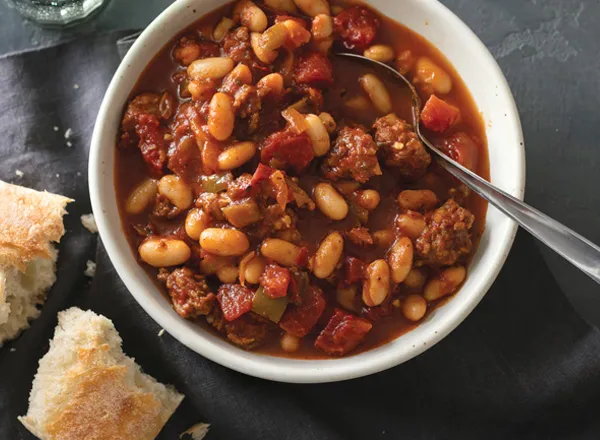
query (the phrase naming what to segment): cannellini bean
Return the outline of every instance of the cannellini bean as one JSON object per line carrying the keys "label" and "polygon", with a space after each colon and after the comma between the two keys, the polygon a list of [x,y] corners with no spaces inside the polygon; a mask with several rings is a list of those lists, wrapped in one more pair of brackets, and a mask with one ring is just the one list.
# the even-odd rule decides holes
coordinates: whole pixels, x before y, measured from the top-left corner
{"label": "cannellini bean", "polygon": [[381,114],[389,114],[392,110],[392,105],[391,98],[384,83],[374,74],[369,73],[362,76],[359,81],[363,89],[368,96],[375,107]]}
{"label": "cannellini bean", "polygon": [[365,113],[373,111],[373,104],[368,98],[364,96],[359,95],[355,96],[349,98],[344,101],[344,105],[350,110],[357,113]]}
{"label": "cannellini bean", "polygon": [[316,252],[313,264],[313,272],[316,277],[322,279],[328,278],[332,274],[339,262],[343,253],[344,241],[342,236],[339,232],[335,231],[326,236],[320,245]]}
{"label": "cannellini bean", "polygon": [[423,84],[431,88],[431,92],[438,94],[448,94],[452,89],[452,79],[444,70],[427,57],[422,57],[417,60],[415,68],[416,71],[414,81],[419,84]]}
{"label": "cannellini bean", "polygon": [[228,170],[232,170],[241,166],[247,162],[253,157],[257,150],[256,143],[249,141],[240,142],[221,152],[218,157],[218,163],[219,169],[224,171]]}
{"label": "cannellini bean", "polygon": [[426,227],[426,223],[424,218],[421,214],[411,211],[406,212],[408,213],[401,214],[397,216],[396,221],[396,225],[401,233],[406,236],[415,241],[421,234]]}
{"label": "cannellini bean", "polygon": [[394,52],[392,48],[388,45],[378,44],[379,45],[374,45],[366,49],[363,54],[366,57],[370,59],[384,63],[388,63],[394,59]]}
{"label": "cannellini bean", "polygon": [[191,187],[184,182],[182,178],[176,175],[167,175],[162,177],[158,183],[158,192],[169,200],[173,205],[182,210],[188,209],[191,205],[193,201],[193,196]]}
{"label": "cannellini bean", "polygon": [[285,240],[274,238],[268,238],[263,241],[260,250],[263,256],[274,261],[280,265],[289,267],[297,265],[302,255],[302,249],[298,246]]}
{"label": "cannellini bean", "polygon": [[158,192],[158,186],[156,180],[148,179],[138,185],[132,192],[127,199],[125,208],[127,213],[132,214],[138,214],[144,211]]}
{"label": "cannellini bean", "polygon": [[238,277],[239,272],[237,267],[233,265],[227,265],[217,269],[216,274],[219,279],[222,283],[235,283]]}
{"label": "cannellini bean", "polygon": [[398,196],[398,203],[401,209],[405,210],[420,211],[428,211],[433,209],[438,203],[438,199],[435,193],[430,190],[403,190]]}
{"label": "cannellini bean", "polygon": [[421,296],[416,294],[412,294],[405,298],[401,305],[401,309],[404,316],[409,320],[415,322],[421,320],[424,316],[427,310],[427,301]]}
{"label": "cannellini bean", "polygon": [[251,32],[251,46],[257,58],[262,62],[266,64],[270,64],[276,59],[278,55],[278,51],[268,51],[264,50],[261,44],[262,38],[262,34],[255,32]]}
{"label": "cannellini bean", "polygon": [[391,271],[391,278],[394,283],[400,283],[405,280],[412,267],[413,261],[413,245],[411,239],[407,237],[400,237],[391,248],[388,254],[388,261]]}
{"label": "cannellini bean", "polygon": [[195,240],[199,240],[201,232],[209,226],[211,219],[209,215],[204,211],[200,209],[196,208],[192,208],[188,213],[186,217],[185,224],[185,230],[187,234],[191,239]]}
{"label": "cannellini bean", "polygon": [[286,352],[296,352],[300,347],[300,338],[289,333],[285,332],[282,336],[280,341],[280,345],[282,349]]}
{"label": "cannellini bean", "polygon": [[317,206],[323,214],[333,220],[342,220],[347,216],[349,209],[348,205],[344,198],[337,192],[331,184],[327,183],[318,183],[314,189],[314,198]]}
{"label": "cannellini bean", "polygon": [[316,157],[324,156],[330,150],[330,139],[329,134],[324,124],[320,118],[313,114],[309,114],[305,116],[305,118],[308,127],[306,133],[311,140],[314,152]]}
{"label": "cannellini bean", "polygon": [[312,35],[315,40],[322,40],[328,38],[332,35],[333,31],[333,22],[331,16],[322,13],[316,15],[313,19],[311,27],[311,31]]}
{"label": "cannellini bean", "polygon": [[242,26],[247,27],[252,32],[262,32],[267,28],[268,22],[266,14],[255,4],[249,0],[240,0],[235,7],[233,11],[235,20],[240,22]]}
{"label": "cannellini bean", "polygon": [[466,276],[466,270],[464,266],[454,266],[443,270],[438,276],[437,276],[429,280],[425,286],[423,297],[428,301],[434,301],[451,294],[455,292],[458,287],[464,280]]}
{"label": "cannellini bean", "polygon": [[394,234],[392,230],[379,230],[373,232],[372,235],[375,244],[380,247],[389,247],[393,243],[394,239]]}
{"label": "cannellini bean", "polygon": [[390,293],[390,270],[386,260],[380,259],[372,262],[367,268],[365,272],[365,279],[363,283],[362,299],[367,306],[372,307],[382,304]]}
{"label": "cannellini bean", "polygon": [[376,190],[369,189],[365,190],[357,191],[357,197],[356,201],[358,205],[370,211],[376,209],[380,202],[381,198],[379,194]]}
{"label": "cannellini bean", "polygon": [[242,232],[234,229],[216,228],[207,228],[200,234],[200,246],[209,253],[220,256],[239,256],[244,254],[249,248],[249,241],[246,235]]}
{"label": "cannellini bean", "polygon": [[233,132],[235,121],[235,113],[231,97],[225,93],[219,92],[214,94],[209,104],[208,129],[211,135],[216,139],[220,141],[226,140]]}
{"label": "cannellini bean", "polygon": [[268,89],[270,94],[277,96],[282,94],[284,89],[284,80],[282,75],[278,73],[271,73],[263,77],[257,82],[257,86],[259,89],[263,88]]}
{"label": "cannellini bean", "polygon": [[249,67],[245,64],[239,63],[223,80],[223,86],[222,90],[231,90],[232,85],[238,86],[244,84],[249,85],[253,83],[253,76],[251,71]]}
{"label": "cannellini bean", "polygon": [[336,291],[336,299],[339,304],[346,310],[350,311],[359,312],[356,301],[358,290],[356,285],[352,285],[348,287],[338,287]]}
{"label": "cannellini bean", "polygon": [[181,240],[162,238],[149,238],[142,243],[138,249],[139,254],[142,260],[153,267],[166,267],[180,265],[186,262],[191,257],[191,250],[187,244]]}
{"label": "cannellini bean", "polygon": [[413,267],[408,274],[404,280],[402,284],[410,289],[417,290],[421,290],[425,284],[427,277],[421,269]]}
{"label": "cannellini bean", "polygon": [[187,83],[187,91],[191,97],[193,101],[205,101],[211,98],[214,92],[214,84],[212,81],[208,81],[192,80]]}
{"label": "cannellini bean", "polygon": [[314,17],[320,14],[330,15],[330,10],[328,2],[325,0],[294,0],[294,2],[299,9],[305,14],[311,17]]}
{"label": "cannellini bean", "polygon": [[276,10],[283,11],[287,12],[291,14],[297,14],[298,12],[293,0],[264,0],[264,4],[271,9]]}
{"label": "cannellini bean", "polygon": [[212,35],[215,42],[220,42],[229,31],[236,24],[233,20],[227,17],[223,17],[216,26],[214,30]]}
{"label": "cannellini bean", "polygon": [[332,114],[326,113],[328,112],[323,112],[319,114],[319,117],[323,123],[326,129],[329,134],[334,133],[337,127],[337,126],[335,121],[331,115]]}
{"label": "cannellini bean", "polygon": [[408,74],[413,68],[415,64],[416,60],[413,54],[410,50],[405,50],[399,54],[394,62],[396,69],[399,72],[404,75]]}
{"label": "cannellini bean", "polygon": [[233,264],[232,257],[227,257],[212,255],[209,256],[211,257],[202,259],[199,264],[200,270],[203,274],[208,275],[214,275],[221,267],[229,266]]}
{"label": "cannellini bean", "polygon": [[221,79],[233,69],[235,63],[230,58],[222,57],[211,57],[209,58],[199,59],[194,61],[188,66],[187,71],[188,75],[191,80],[196,80],[205,81],[209,79]]}
{"label": "cannellini bean", "polygon": [[257,255],[248,262],[245,268],[245,281],[251,284],[258,284],[261,276],[264,271],[265,267],[265,261],[263,257],[259,255]]}
{"label": "cannellini bean", "polygon": [[261,37],[260,45],[264,51],[273,51],[278,49],[283,46],[286,42],[289,34],[286,25],[282,22],[278,22],[273,25],[265,30]]}
{"label": "cannellini bean", "polygon": [[303,25],[294,20],[289,19],[282,22],[287,29],[288,33],[288,37],[286,47],[290,50],[297,48],[310,41],[311,33]]}

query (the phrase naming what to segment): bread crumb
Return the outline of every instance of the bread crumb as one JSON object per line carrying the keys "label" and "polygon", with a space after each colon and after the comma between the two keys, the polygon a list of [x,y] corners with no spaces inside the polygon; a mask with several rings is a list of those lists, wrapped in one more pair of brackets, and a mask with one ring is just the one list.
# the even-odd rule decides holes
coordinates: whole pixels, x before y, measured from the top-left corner
{"label": "bread crumb", "polygon": [[95,276],[96,268],[96,263],[90,260],[89,259],[86,263],[86,269],[84,273],[84,275],[88,276],[88,277],[92,278]]}
{"label": "bread crumb", "polygon": [[16,352],[17,349],[13,347],[14,348],[10,348],[10,352]]}
{"label": "bread crumb", "polygon": [[75,89],[79,89],[79,85],[78,84],[74,84],[73,87]]}
{"label": "bread crumb", "polygon": [[53,129],[55,132],[59,131],[59,127],[58,126],[54,126]]}
{"label": "bread crumb", "polygon": [[70,128],[69,128],[65,131],[64,135],[65,139],[69,139],[73,133],[73,130]]}
{"label": "bread crumb", "polygon": [[82,173],[78,171],[76,174],[77,176],[81,176],[82,174]]}
{"label": "bread crumb", "polygon": [[73,144],[69,141],[66,142],[67,147],[72,147]]}
{"label": "bread crumb", "polygon": [[20,170],[17,169],[15,172],[18,177],[23,177],[24,175],[24,173]]}
{"label": "bread crumb", "polygon": [[91,214],[82,215],[81,218],[81,222],[84,227],[89,231],[92,233],[97,233],[98,229],[95,220],[94,215],[90,213]]}
{"label": "bread crumb", "polygon": [[163,327],[158,333],[158,337],[162,337],[165,332],[165,330]]}
{"label": "bread crumb", "polygon": [[59,178],[60,176],[60,175],[58,172],[56,175],[56,178]]}
{"label": "bread crumb", "polygon": [[190,435],[193,440],[200,440],[204,439],[207,434],[209,430],[210,424],[204,423],[199,423],[189,428],[180,435],[180,439],[184,438],[185,435]]}

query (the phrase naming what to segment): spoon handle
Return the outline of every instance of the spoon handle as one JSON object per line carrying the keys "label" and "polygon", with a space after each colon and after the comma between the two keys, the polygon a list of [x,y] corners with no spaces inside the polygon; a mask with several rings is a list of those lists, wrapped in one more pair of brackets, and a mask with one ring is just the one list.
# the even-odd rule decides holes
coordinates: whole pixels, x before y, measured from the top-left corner
{"label": "spoon handle", "polygon": [[527,231],[578,268],[594,280],[600,284],[600,247],[553,219],[523,202],[495,187],[488,182],[448,157],[425,139],[423,139],[428,146],[438,159],[438,163],[447,171],[516,222]]}

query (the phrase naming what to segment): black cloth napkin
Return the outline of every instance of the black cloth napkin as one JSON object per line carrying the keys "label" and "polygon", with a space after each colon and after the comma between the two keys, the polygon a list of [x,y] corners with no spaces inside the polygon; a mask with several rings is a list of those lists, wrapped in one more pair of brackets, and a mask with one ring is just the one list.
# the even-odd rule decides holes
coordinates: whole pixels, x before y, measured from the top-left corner
{"label": "black cloth napkin", "polygon": [[[115,42],[127,33],[111,33],[67,43],[56,47],[0,59],[0,179],[38,189],[45,189],[72,197],[77,201],[69,206],[66,221],[67,232],[59,248],[58,281],[50,293],[40,318],[19,338],[0,349],[0,439],[33,439],[15,417],[26,413],[27,400],[38,359],[47,352],[58,312],[73,305],[93,310],[113,320],[124,341],[124,351],[142,365],[145,371],[165,383],[171,383],[187,397],[158,438],[165,440],[177,439],[182,431],[201,420],[212,424],[208,439],[336,440],[341,439],[600,439],[600,334],[577,316],[555,282],[532,238],[520,232],[506,265],[481,304],[451,335],[416,359],[382,373],[355,380],[331,384],[307,385],[282,384],[253,378],[226,369],[185,348],[167,333],[158,337],[159,327],[137,304],[118,277],[100,244],[96,252],[97,238],[82,227],[78,216],[90,212],[87,182],[87,156],[95,117],[106,87],[120,60]],[[98,261],[98,269],[93,281],[83,275],[87,259]]]}

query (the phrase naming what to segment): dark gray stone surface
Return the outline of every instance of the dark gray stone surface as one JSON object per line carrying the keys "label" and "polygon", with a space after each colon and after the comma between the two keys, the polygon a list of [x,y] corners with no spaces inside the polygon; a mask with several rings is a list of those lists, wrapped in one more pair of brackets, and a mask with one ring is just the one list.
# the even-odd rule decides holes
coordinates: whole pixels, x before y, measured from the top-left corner
{"label": "dark gray stone surface", "polygon": [[[526,200],[530,203],[594,241],[600,243],[600,147],[600,124],[596,115],[600,104],[600,25],[600,0],[443,0],[444,4],[466,22],[484,42],[498,61],[510,84],[521,115],[526,142],[527,170]],[[93,20],[70,29],[60,31],[39,28],[21,19],[17,12],[0,1],[0,54],[50,45],[59,41],[98,31],[142,27],[172,2],[168,0],[111,0],[105,9]],[[600,296],[596,285],[541,244],[542,252],[551,272],[579,311],[590,321],[600,325]]]}

